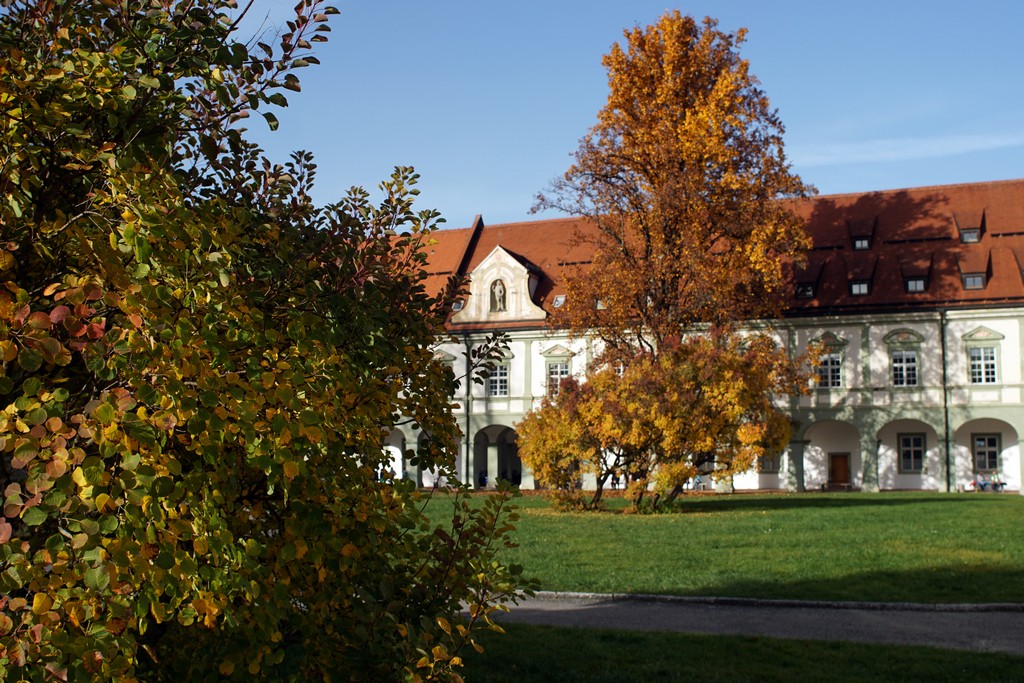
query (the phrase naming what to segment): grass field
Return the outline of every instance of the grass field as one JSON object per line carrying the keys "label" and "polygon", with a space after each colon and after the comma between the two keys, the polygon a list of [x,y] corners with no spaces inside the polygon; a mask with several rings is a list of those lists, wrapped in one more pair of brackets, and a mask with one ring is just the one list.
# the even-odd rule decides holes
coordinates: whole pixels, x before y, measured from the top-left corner
{"label": "grass field", "polygon": [[[506,560],[524,565],[528,575],[540,578],[542,590],[558,590],[828,600],[949,603],[964,602],[1024,602],[1024,496],[991,494],[857,493],[833,494],[704,496],[685,499],[680,513],[652,515],[626,514],[623,500],[608,501],[613,510],[603,513],[558,513],[540,496],[521,497],[515,537],[521,546],[509,552]],[[506,635],[484,634],[485,654],[466,653],[466,681],[530,683],[640,681],[717,682],[819,680],[841,683],[860,681],[1024,681],[1024,658],[1011,655],[952,651],[921,647],[785,640],[751,637],[608,631],[508,624]],[[430,504],[444,510],[447,504],[441,497]]]}
{"label": "grass field", "polygon": [[[560,590],[853,601],[974,602],[1024,602],[1024,496],[990,494],[856,493],[834,494],[704,496],[685,499],[680,513],[652,515],[624,514],[621,510],[602,513],[558,513],[542,497],[523,497],[515,537],[520,545],[506,559],[524,565],[528,575],[539,578],[544,590]],[[442,498],[431,505],[445,505]]]}
{"label": "grass field", "polygon": [[466,655],[465,680],[492,683],[606,683],[630,681],[730,682],[828,681],[832,683],[888,681],[940,683],[946,681],[1020,681],[1024,676],[1024,658],[1001,654],[960,652],[921,647],[818,642],[745,637],[702,636],[671,633],[641,633],[511,625],[506,635],[490,634],[484,637],[485,653]]}

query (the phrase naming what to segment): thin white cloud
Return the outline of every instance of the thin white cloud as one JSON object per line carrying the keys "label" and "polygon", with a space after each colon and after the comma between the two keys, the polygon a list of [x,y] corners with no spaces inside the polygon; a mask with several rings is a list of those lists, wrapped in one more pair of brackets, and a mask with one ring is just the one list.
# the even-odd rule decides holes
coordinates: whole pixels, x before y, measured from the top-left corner
{"label": "thin white cloud", "polygon": [[797,145],[786,148],[794,165],[805,167],[835,166],[864,163],[878,163],[908,161],[952,156],[960,154],[1002,149],[1024,145],[1024,131],[1012,133],[987,135],[959,135],[931,138],[906,138],[856,141],[818,145]]}

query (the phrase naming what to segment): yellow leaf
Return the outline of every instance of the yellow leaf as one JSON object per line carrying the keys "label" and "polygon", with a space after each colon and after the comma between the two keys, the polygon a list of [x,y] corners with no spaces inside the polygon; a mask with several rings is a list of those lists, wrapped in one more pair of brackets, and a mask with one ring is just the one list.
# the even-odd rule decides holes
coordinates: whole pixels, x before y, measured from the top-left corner
{"label": "yellow leaf", "polygon": [[80,468],[76,468],[72,473],[72,478],[75,483],[82,487],[88,486],[88,482],[85,476],[84,471]]}
{"label": "yellow leaf", "polygon": [[193,548],[195,552],[199,555],[205,555],[209,549],[209,545],[207,539],[200,537],[196,537],[198,538],[193,539]]}
{"label": "yellow leaf", "polygon": [[221,662],[219,668],[219,672],[224,676],[229,676],[233,673],[235,665],[231,660],[225,660]]}
{"label": "yellow leaf", "polygon": [[348,557],[357,553],[359,549],[354,544],[348,543],[343,546],[342,551],[342,556]]}
{"label": "yellow leaf", "polygon": [[48,594],[42,593],[36,593],[33,598],[32,612],[38,615],[43,614],[49,611],[53,604],[53,599]]}
{"label": "yellow leaf", "polygon": [[285,476],[288,480],[292,480],[298,475],[299,471],[298,464],[293,461],[286,461],[283,466]]}
{"label": "yellow leaf", "polygon": [[451,628],[449,623],[444,617],[438,616],[436,620],[438,625],[446,634],[451,635]]}

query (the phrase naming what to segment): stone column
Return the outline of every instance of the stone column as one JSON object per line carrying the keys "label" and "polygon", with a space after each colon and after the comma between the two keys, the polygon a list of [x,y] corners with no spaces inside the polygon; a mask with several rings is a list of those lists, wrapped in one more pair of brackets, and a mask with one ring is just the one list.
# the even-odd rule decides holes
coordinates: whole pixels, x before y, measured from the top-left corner
{"label": "stone column", "polygon": [[804,462],[804,448],[809,441],[793,439],[789,445],[789,452],[787,478],[787,489],[792,491],[803,492],[806,490],[805,485]]}
{"label": "stone column", "polygon": [[867,492],[879,492],[879,453],[880,443],[875,436],[876,430],[872,429],[861,433],[860,440],[860,447],[862,458],[863,471],[862,478],[862,491]]}

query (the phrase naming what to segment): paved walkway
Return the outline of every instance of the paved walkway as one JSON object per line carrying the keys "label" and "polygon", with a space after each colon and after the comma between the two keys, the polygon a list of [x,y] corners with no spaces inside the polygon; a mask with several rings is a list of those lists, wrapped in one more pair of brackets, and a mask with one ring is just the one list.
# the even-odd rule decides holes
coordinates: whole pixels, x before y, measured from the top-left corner
{"label": "paved walkway", "polygon": [[841,603],[622,595],[541,592],[534,598],[525,601],[498,620],[508,623],[523,623],[622,630],[666,631],[712,634],[753,635],[778,638],[937,646],[942,648],[1007,653],[1024,655],[1024,604],[986,605],[935,605],[872,603]]}

